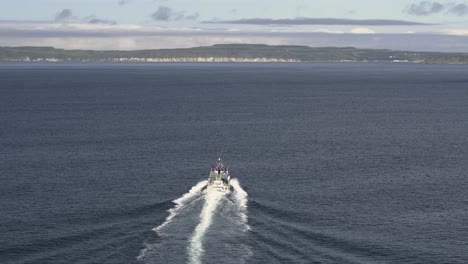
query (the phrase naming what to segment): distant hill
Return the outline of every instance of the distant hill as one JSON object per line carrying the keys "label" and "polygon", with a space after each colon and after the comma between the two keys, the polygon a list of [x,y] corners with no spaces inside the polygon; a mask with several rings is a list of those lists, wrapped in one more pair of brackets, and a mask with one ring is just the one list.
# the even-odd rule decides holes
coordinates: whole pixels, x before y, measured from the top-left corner
{"label": "distant hill", "polygon": [[363,62],[367,61],[390,62],[408,62],[454,64],[468,64],[468,53],[421,52],[363,49],[358,49],[351,47],[331,47],[315,48],[304,46],[277,46],[246,44],[222,44],[210,46],[179,49],[141,50],[133,51],[105,51],[56,49],[52,47],[0,47],[0,61],[19,61],[23,62],[34,61],[67,62],[348,62]]}

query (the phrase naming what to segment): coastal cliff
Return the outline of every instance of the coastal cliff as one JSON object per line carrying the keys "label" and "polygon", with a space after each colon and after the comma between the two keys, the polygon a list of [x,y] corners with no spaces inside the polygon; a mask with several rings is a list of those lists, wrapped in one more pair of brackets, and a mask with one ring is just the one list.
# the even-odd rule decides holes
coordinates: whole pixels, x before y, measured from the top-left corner
{"label": "coastal cliff", "polygon": [[145,62],[149,63],[162,62],[282,62],[401,62],[424,63],[457,64],[468,64],[468,53],[421,52],[384,50],[360,49],[349,47],[327,47],[315,48],[304,46],[274,46],[254,44],[225,44],[205,47],[199,47],[180,49],[143,50],[131,51],[105,51],[83,50],[67,50],[50,47],[0,47],[0,61],[27,62]]}

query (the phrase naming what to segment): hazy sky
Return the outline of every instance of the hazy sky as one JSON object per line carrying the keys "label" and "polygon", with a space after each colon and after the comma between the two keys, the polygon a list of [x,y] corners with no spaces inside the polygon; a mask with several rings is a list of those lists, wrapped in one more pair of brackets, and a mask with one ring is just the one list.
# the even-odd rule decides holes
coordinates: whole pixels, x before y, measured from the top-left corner
{"label": "hazy sky", "polygon": [[186,47],[224,43],[247,43],[288,44],[318,46],[350,46],[370,48],[385,48],[415,50],[468,51],[468,2],[460,1],[358,0],[290,0],[286,1],[272,0],[1,0],[0,11],[0,46],[52,46],[61,48],[92,49],[137,49]]}

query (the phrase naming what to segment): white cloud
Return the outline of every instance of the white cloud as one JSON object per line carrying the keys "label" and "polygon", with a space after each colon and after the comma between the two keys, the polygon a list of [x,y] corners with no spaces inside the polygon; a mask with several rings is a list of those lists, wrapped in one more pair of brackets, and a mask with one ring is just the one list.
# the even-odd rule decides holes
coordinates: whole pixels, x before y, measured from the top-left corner
{"label": "white cloud", "polygon": [[440,33],[450,35],[464,36],[468,36],[468,29],[445,29],[440,31],[442,32]]}
{"label": "white cloud", "polygon": [[351,29],[350,33],[355,34],[373,34],[377,33],[373,30],[369,28],[361,27],[357,27],[359,28],[355,28]]}
{"label": "white cloud", "polygon": [[438,33],[418,34],[378,34],[372,29],[359,27],[346,31],[325,28],[300,32],[288,28],[270,31],[257,29],[236,29],[232,30],[220,28],[216,29],[183,27],[161,27],[156,25],[110,24],[64,23],[24,21],[0,21],[0,46],[50,46],[67,49],[124,50],[171,48],[183,48],[216,44],[239,43],[260,43],[272,45],[303,45],[317,47],[327,47],[325,46],[367,48],[424,51],[459,51],[468,52],[468,29],[448,29]]}
{"label": "white cloud", "polygon": [[317,30],[312,30],[312,32],[321,33],[337,34],[343,34],[346,32],[338,30],[324,29],[315,29]]}
{"label": "white cloud", "polygon": [[105,37],[114,36],[118,37],[123,36],[147,36],[153,34],[170,33],[197,32],[203,30],[199,28],[181,27],[166,28],[154,25],[119,24],[100,24],[78,23],[65,23],[67,24],[48,22],[28,22],[18,23],[14,21],[0,21],[0,32],[6,35],[18,35],[34,37],[51,37],[60,36],[69,37],[90,36]]}

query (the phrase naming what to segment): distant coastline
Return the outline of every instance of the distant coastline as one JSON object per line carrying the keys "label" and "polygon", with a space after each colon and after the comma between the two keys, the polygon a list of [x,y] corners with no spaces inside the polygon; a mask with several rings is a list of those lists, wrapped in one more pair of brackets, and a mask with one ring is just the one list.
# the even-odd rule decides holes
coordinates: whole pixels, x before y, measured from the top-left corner
{"label": "distant coastline", "polygon": [[289,62],[398,62],[438,64],[468,64],[468,53],[426,52],[401,51],[370,49],[358,49],[351,47],[325,47],[315,48],[304,46],[274,46],[254,44],[220,44],[211,46],[181,49],[140,50],[134,51],[105,51],[83,50],[67,50],[50,47],[0,47],[0,62],[107,62],[116,63],[123,62],[164,63],[178,62],[215,63],[223,62],[244,63],[242,62],[255,63],[272,62],[276,63]]}

